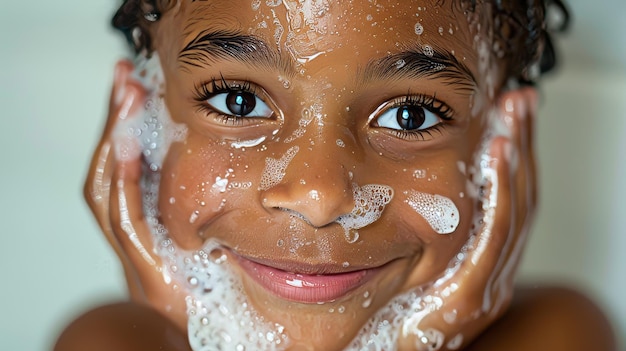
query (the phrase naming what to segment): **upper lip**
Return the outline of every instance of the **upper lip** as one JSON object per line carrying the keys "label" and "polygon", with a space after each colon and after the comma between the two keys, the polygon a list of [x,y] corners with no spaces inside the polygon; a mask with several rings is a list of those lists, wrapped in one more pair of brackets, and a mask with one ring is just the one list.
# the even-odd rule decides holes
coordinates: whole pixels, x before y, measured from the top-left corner
{"label": "upper lip", "polygon": [[273,268],[292,273],[306,275],[330,275],[339,274],[378,268],[388,263],[386,262],[380,264],[366,265],[341,264],[330,262],[309,263],[298,261],[282,259],[272,259],[268,258],[252,257],[233,252],[238,258],[244,259]]}

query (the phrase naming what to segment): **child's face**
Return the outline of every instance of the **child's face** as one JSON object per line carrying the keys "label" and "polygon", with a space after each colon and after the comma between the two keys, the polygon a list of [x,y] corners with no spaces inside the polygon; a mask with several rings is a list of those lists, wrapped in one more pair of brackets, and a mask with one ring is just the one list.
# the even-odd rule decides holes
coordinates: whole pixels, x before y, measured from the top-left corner
{"label": "child's face", "polygon": [[[462,304],[445,309],[444,318],[427,327],[420,324],[425,315],[441,309],[459,287],[461,275],[478,266],[486,245],[485,228],[492,229],[496,199],[493,183],[499,174],[490,157],[498,111],[492,92],[500,78],[489,50],[481,52],[487,41],[459,4],[431,1],[256,1],[184,1],[164,14],[154,33],[156,50],[164,75],[163,98],[168,112],[159,111],[185,131],[153,166],[160,179],[155,202],[159,214],[155,220],[161,223],[179,252],[215,248],[209,257],[216,258],[236,283],[214,286],[246,297],[244,309],[270,324],[266,331],[292,345],[313,345],[326,350],[345,348],[369,321],[386,321],[417,345],[436,344],[440,334],[451,348],[464,342],[463,333],[445,332],[467,308],[466,320],[479,320],[482,314]],[[511,272],[503,274],[501,266],[515,264],[517,256],[509,249],[490,253],[497,262],[478,275],[488,281],[492,270],[509,284]],[[499,295],[487,282],[468,294],[483,296]],[[497,239],[515,247],[516,228]],[[198,283],[188,276],[189,290]],[[204,324],[223,323],[219,317]],[[489,307],[483,314],[498,314]],[[186,289],[183,281],[175,289]]]}

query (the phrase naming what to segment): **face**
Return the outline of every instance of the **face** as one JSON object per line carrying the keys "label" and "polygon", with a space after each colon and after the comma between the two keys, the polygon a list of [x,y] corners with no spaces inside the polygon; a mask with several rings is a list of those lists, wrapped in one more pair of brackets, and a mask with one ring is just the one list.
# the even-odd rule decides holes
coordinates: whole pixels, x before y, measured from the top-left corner
{"label": "face", "polygon": [[[499,108],[495,92],[501,78],[475,16],[460,6],[428,0],[407,2],[182,1],[164,14],[154,28],[156,53],[136,67],[133,79],[141,83],[143,107],[130,112],[118,128],[118,159],[142,149],[141,201],[151,242],[132,245],[132,250],[145,252],[133,269],[157,271],[162,280],[142,289],[174,291],[151,301],[188,329],[191,345],[200,350],[231,344],[246,349],[361,349],[369,344],[379,348],[455,349],[467,343],[482,327],[466,327],[464,323],[485,324],[500,313],[519,253],[520,230],[509,222],[493,225],[503,172],[509,178],[511,158],[499,157],[495,141],[511,139],[517,105]],[[475,305],[459,302],[474,295],[480,296]],[[499,230],[497,245],[486,242]],[[501,217],[511,219],[510,207]]]}

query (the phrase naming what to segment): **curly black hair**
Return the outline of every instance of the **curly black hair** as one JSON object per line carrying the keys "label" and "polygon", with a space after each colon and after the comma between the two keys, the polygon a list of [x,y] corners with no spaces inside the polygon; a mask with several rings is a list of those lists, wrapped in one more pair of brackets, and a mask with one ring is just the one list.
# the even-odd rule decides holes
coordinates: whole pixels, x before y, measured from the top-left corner
{"label": "curly black hair", "polygon": [[[453,4],[460,5],[463,10],[473,11],[478,4],[491,6],[492,20],[491,24],[494,42],[499,45],[497,55],[508,62],[506,77],[516,79],[520,84],[533,85],[537,75],[553,70],[557,63],[557,59],[550,33],[564,31],[568,27],[570,16],[565,4],[560,0],[453,0]],[[152,41],[149,30],[150,25],[159,20],[162,14],[174,5],[176,0],[125,0],[117,11],[112,20],[113,27],[123,32],[136,53],[144,53],[148,55],[153,51]],[[554,10],[560,15],[561,21],[555,25],[548,23],[547,15],[549,10]],[[516,48],[526,48],[522,52]],[[439,0],[441,4],[446,0]]]}

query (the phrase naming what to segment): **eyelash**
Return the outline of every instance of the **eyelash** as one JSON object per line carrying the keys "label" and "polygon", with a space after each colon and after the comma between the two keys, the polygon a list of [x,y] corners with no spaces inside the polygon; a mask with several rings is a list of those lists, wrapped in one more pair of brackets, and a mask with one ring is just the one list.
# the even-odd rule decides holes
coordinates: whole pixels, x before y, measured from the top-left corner
{"label": "eyelash", "polygon": [[214,110],[207,102],[207,100],[218,94],[236,92],[241,92],[241,91],[253,94],[257,97],[257,90],[249,81],[243,81],[240,83],[228,82],[222,75],[219,79],[213,79],[208,83],[199,84],[194,86],[194,95],[193,99],[197,102],[198,111],[205,113],[207,117],[211,117],[228,126],[240,126],[251,122],[251,118],[244,118],[237,116],[224,114]]}
{"label": "eyelash", "polygon": [[[387,133],[391,133],[398,138],[411,141],[416,140],[425,140],[435,132],[441,133],[442,128],[446,127],[448,123],[442,123],[453,121],[454,111],[447,105],[441,101],[436,99],[436,95],[414,94],[408,93],[405,96],[396,98],[387,103],[382,112],[388,111],[391,109],[406,106],[411,106],[421,108],[431,112],[444,121],[422,130],[402,130],[386,129]],[[198,110],[215,119],[224,125],[233,126],[240,126],[252,122],[253,118],[230,115],[224,114],[214,110],[206,101],[219,94],[243,91],[257,96],[257,88],[247,81],[242,81],[241,83],[229,82],[221,75],[220,79],[213,79],[208,83],[197,85],[194,88],[194,100],[197,102]],[[374,122],[381,116],[381,112],[374,118]]]}
{"label": "eyelash", "polygon": [[[443,102],[435,98],[437,97],[423,94],[411,94],[410,92],[405,96],[397,98],[388,103],[389,105],[381,112],[384,112],[394,108],[405,106],[413,106],[425,109],[433,113],[445,122],[450,122],[454,120],[453,116],[455,115],[453,109]],[[410,141],[415,140],[425,140],[429,137],[432,137],[432,133],[435,132],[441,133],[441,130],[447,126],[447,123],[439,123],[424,130],[406,130],[404,131],[388,129],[387,132],[395,135],[396,137]],[[381,114],[379,113],[373,120],[375,121]]]}

